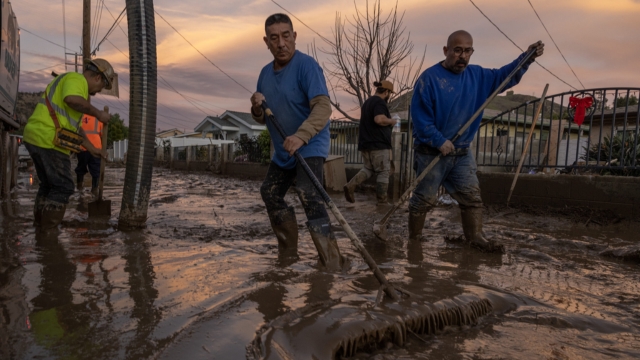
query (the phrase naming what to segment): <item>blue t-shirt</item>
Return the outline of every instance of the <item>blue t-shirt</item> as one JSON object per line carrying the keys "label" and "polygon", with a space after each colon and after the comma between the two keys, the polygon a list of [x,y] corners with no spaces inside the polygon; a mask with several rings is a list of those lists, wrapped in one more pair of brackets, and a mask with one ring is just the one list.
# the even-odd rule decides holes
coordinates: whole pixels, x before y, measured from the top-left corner
{"label": "blue t-shirt", "polygon": [[[439,62],[423,72],[415,83],[411,104],[411,114],[413,121],[414,145],[426,145],[437,148],[441,147],[446,141],[452,139],[476,111],[517,66],[527,54],[523,53],[513,62],[498,69],[488,69],[475,65],[469,65],[462,73],[457,74],[447,69]],[[482,112],[454,144],[455,148],[468,148],[478,130],[482,117]],[[517,85],[528,68],[529,64],[525,64],[514,76],[505,87],[503,91]]]}
{"label": "blue t-shirt", "polygon": [[[264,95],[267,103],[282,126],[287,136],[294,134],[311,113],[310,100],[317,96],[329,96],[322,69],[313,58],[296,50],[290,62],[283,68],[276,71],[273,67],[273,62],[266,65],[261,71],[257,85],[257,91]],[[321,131],[310,139],[308,143],[300,148],[299,152],[303,158],[316,157],[327,158],[330,147],[330,140],[329,123]],[[272,160],[278,166],[285,169],[293,169],[296,165],[296,159],[283,148],[283,141],[274,126],[267,120],[267,127],[273,140],[275,150]]]}

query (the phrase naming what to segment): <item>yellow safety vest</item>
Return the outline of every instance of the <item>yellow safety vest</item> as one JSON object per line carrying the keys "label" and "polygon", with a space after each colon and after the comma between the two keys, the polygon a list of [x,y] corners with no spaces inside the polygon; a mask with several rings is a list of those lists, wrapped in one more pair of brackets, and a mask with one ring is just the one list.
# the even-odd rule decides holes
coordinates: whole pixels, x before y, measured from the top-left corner
{"label": "yellow safety vest", "polygon": [[28,121],[23,134],[23,140],[28,143],[40,147],[50,149],[54,149],[69,155],[69,150],[64,149],[57,147],[53,144],[56,131],[55,125],[49,113],[46,103],[45,96],[48,96],[50,102],[52,107],[56,113],[61,127],[76,132],[80,124],[80,120],[83,114],[69,107],[63,100],[68,96],[80,96],[85,99],[89,98],[88,90],[88,85],[84,75],[73,72],[60,75],[49,84],[46,90]]}

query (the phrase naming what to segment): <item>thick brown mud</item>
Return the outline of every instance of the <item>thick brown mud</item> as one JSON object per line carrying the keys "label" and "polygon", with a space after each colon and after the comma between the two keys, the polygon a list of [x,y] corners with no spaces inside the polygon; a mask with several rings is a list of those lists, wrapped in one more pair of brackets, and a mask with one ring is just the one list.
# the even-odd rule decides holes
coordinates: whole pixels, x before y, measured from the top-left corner
{"label": "thick brown mud", "polygon": [[[295,336],[304,336],[304,340],[322,350],[326,337],[344,338],[348,335],[322,314],[348,313],[355,318],[379,313],[390,317],[403,307],[387,301],[375,308],[379,285],[332,216],[333,225],[342,254],[350,258],[350,268],[344,273],[327,273],[318,268],[316,251],[306,227],[304,212],[292,190],[286,200],[295,207],[300,234],[299,260],[289,265],[278,262],[277,243],[259,193],[260,182],[210,175],[155,169],[146,229],[126,233],[117,229],[124,169],[107,169],[105,196],[112,201],[112,218],[108,224],[87,223],[87,196],[73,195],[58,237],[36,236],[31,213],[35,195],[34,174],[21,173],[20,183],[11,200],[3,202],[0,236],[0,359],[60,358],[133,359],[145,358],[244,359],[257,331],[291,311],[324,301],[334,305],[323,308],[303,321],[290,321],[291,326],[304,326]],[[356,204],[346,203],[341,193],[331,194],[337,205],[389,280],[429,303],[466,296],[490,297],[495,309],[470,325],[448,326],[432,334],[418,335],[408,331],[401,347],[392,341],[384,346],[361,351],[354,357],[376,359],[498,359],[627,359],[640,358],[640,265],[633,255],[638,243],[639,224],[628,220],[612,219],[597,213],[563,213],[526,209],[490,208],[484,212],[485,232],[506,245],[506,255],[483,253],[463,245],[459,211],[455,205],[441,205],[428,215],[423,241],[408,243],[406,205],[389,220],[388,241],[380,242],[372,232],[373,222],[381,218],[386,210],[375,208],[375,195],[356,192]],[[340,324],[352,325],[346,317],[341,317]]]}

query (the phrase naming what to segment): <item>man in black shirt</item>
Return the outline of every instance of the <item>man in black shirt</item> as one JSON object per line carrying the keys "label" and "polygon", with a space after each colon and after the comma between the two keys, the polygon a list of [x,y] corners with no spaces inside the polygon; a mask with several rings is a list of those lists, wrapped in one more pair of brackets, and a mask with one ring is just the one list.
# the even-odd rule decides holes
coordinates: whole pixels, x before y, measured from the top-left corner
{"label": "man in black shirt", "polygon": [[384,80],[374,83],[377,92],[365,101],[361,109],[361,115],[359,127],[359,134],[358,149],[362,154],[364,166],[344,187],[345,197],[350,203],[355,203],[354,191],[356,186],[376,174],[376,193],[378,205],[387,204],[387,191],[389,182],[391,145],[391,136],[396,120],[390,118],[390,114],[387,105],[388,100],[393,92],[393,84],[389,81]]}

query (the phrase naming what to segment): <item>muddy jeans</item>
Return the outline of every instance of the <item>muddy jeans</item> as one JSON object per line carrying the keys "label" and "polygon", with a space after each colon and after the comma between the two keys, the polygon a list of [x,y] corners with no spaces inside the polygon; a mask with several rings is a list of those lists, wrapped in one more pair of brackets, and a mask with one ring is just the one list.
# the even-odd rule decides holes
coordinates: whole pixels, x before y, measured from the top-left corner
{"label": "muddy jeans", "polygon": [[[410,212],[420,213],[428,211],[437,204],[437,196],[439,187],[443,185],[448,193],[459,203],[461,208],[482,207],[482,200],[480,194],[479,182],[476,174],[477,168],[475,160],[470,151],[466,154],[457,156],[444,156],[439,161],[422,180],[413,192],[409,202],[409,208]],[[417,177],[437,156],[415,152],[414,168]]]}
{"label": "muddy jeans", "polygon": [[377,175],[376,182],[388,184],[389,183],[390,165],[390,149],[384,149],[382,150],[378,150],[362,151],[361,153],[363,158],[364,166],[360,171],[366,174],[368,176],[363,181],[369,178],[375,174]]}
{"label": "muddy jeans", "polygon": [[71,175],[71,165],[69,155],[63,153],[53,149],[46,149],[28,143],[24,143],[33,161],[36,172],[40,183],[37,197],[46,199],[46,203],[54,203],[57,205],[67,204],[69,198],[74,192],[74,184]]}
{"label": "muddy jeans", "polygon": [[[283,169],[271,162],[266,177],[260,189],[261,195],[266,207],[268,213],[280,210],[286,209],[288,206],[284,199],[287,192],[292,185],[296,183],[295,189],[301,201],[308,220],[329,218],[321,196],[299,163],[292,169]],[[305,159],[307,163],[322,185],[324,158],[319,157],[311,157]]]}

